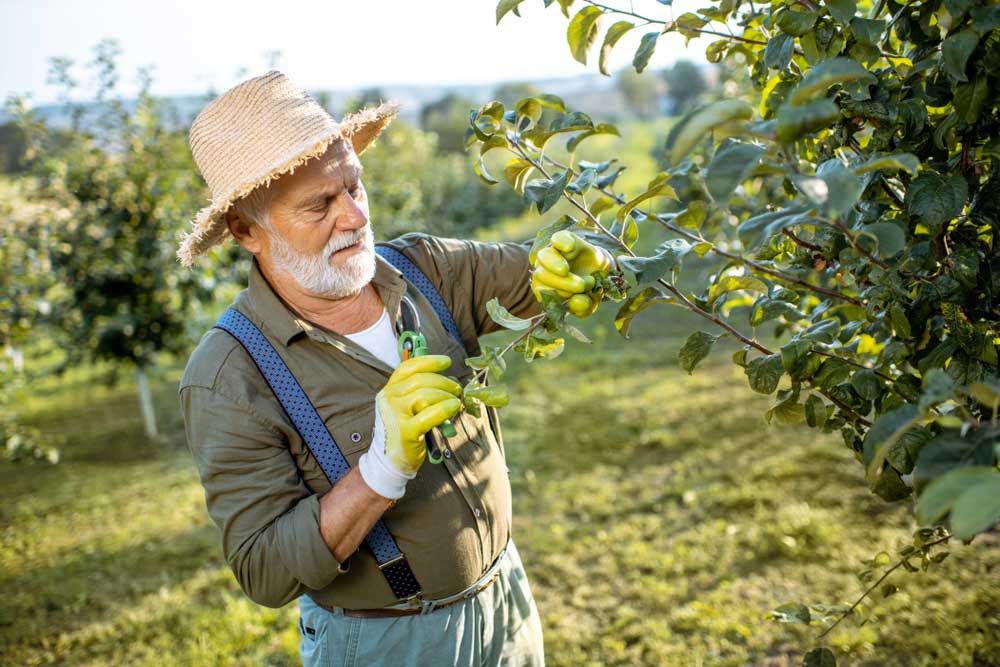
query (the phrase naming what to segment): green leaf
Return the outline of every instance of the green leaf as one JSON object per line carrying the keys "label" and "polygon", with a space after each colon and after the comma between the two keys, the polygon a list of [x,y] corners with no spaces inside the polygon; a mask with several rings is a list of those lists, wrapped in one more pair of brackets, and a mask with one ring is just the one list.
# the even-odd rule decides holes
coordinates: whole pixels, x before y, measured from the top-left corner
{"label": "green leaf", "polygon": [[762,280],[753,276],[745,275],[741,276],[725,275],[710,287],[708,295],[708,302],[711,306],[721,295],[740,290],[749,290],[765,293],[769,292],[767,286]]}
{"label": "green leaf", "polygon": [[526,180],[533,167],[531,163],[519,157],[514,157],[504,164],[504,174],[505,178],[512,188],[518,193],[523,194]]}
{"label": "green leaf", "polygon": [[830,649],[823,647],[815,648],[806,653],[803,662],[803,667],[837,667],[836,657]]}
{"label": "green leaf", "polygon": [[740,240],[746,250],[753,250],[784,228],[800,225],[813,225],[817,224],[815,219],[807,214],[814,209],[803,207],[797,207],[759,214],[748,219],[739,224],[737,230]]}
{"label": "green leaf", "polygon": [[574,152],[581,142],[590,137],[602,134],[608,134],[620,136],[620,132],[616,126],[608,123],[600,123],[592,129],[583,132],[571,138],[566,145],[567,152]]}
{"label": "green leaf", "polygon": [[780,13],[777,20],[778,27],[785,33],[798,37],[808,32],[815,24],[818,17],[816,13],[809,11],[802,11],[789,9]]}
{"label": "green leaf", "polygon": [[827,391],[847,380],[851,373],[852,367],[844,361],[838,358],[827,358],[813,376],[811,380],[813,384],[817,387]]}
{"label": "green leaf", "polygon": [[650,199],[664,197],[679,200],[674,189],[667,183],[673,175],[663,172],[650,181],[645,192],[629,201],[619,209],[616,218],[619,223],[623,224],[627,215],[639,204]]}
{"label": "green leaf", "polygon": [[514,11],[515,15],[520,15],[517,10],[518,6],[524,0],[500,0],[496,7],[496,23],[497,25],[508,12]]}
{"label": "green leaf", "polygon": [[903,404],[880,416],[869,429],[863,441],[863,457],[868,469],[868,476],[871,481],[880,471],[886,455],[893,444],[901,435],[919,423],[922,416],[913,404]]}
{"label": "green leaf", "polygon": [[531,321],[513,315],[504,307],[499,303],[498,299],[494,297],[488,301],[486,305],[487,311],[491,319],[499,325],[508,329],[516,331],[528,329],[531,325]]}
{"label": "green leaf", "polygon": [[882,393],[884,389],[883,384],[876,375],[873,369],[866,368],[857,370],[853,375],[850,381],[851,385],[860,396],[866,400],[876,400]]}
{"label": "green leaf", "polygon": [[978,43],[980,36],[972,29],[966,29],[956,34],[950,35],[943,41],[941,46],[942,58],[941,63],[946,73],[954,80],[960,82],[969,81],[965,71],[968,60]]}
{"label": "green leaf", "polygon": [[793,53],[794,45],[794,36],[779,32],[768,40],[764,53],[764,62],[767,67],[771,69],[785,70],[789,65]]}
{"label": "green leaf", "polygon": [[[542,113],[542,105],[538,100],[532,97],[528,97],[519,101],[516,107],[516,114],[529,119],[532,125],[538,122]],[[519,125],[519,129],[527,129]]]}
{"label": "green leaf", "polygon": [[607,66],[607,61],[614,46],[621,37],[634,27],[633,23],[626,21],[618,21],[609,28],[606,34],[600,51],[599,60],[599,71],[606,76],[610,76]]}
{"label": "green leaf", "polygon": [[859,17],[855,17],[850,20],[851,29],[857,41],[867,46],[874,47],[878,47],[881,39],[886,27],[885,21],[881,20],[868,19]]}
{"label": "green leaf", "polygon": [[785,103],[778,109],[776,132],[777,139],[782,143],[789,144],[806,135],[826,128],[842,117],[839,108],[832,100],[821,98],[805,104]]}
{"label": "green leaf", "polygon": [[781,355],[777,353],[757,357],[748,362],[744,370],[748,378],[751,389],[762,394],[770,394],[774,392],[784,371]]}
{"label": "green leaf", "polygon": [[634,55],[633,62],[633,67],[637,73],[642,73],[647,66],[651,57],[655,50],[658,38],[660,33],[657,31],[644,34]]}
{"label": "green leaf", "polygon": [[571,192],[577,194],[585,194],[592,186],[597,174],[596,170],[590,169],[584,169],[568,184],[566,189]]}
{"label": "green leaf", "polygon": [[842,57],[836,57],[824,61],[809,70],[791,95],[789,101],[794,104],[805,104],[824,94],[831,85],[856,81],[864,81],[870,83],[875,83],[875,77],[859,63],[853,59]]}
{"label": "green leaf", "polygon": [[794,304],[778,299],[774,299],[765,296],[758,299],[751,311],[750,318],[750,325],[756,327],[763,323],[786,315],[794,319],[800,318],[804,315],[797,310]]}
{"label": "green leaf", "polygon": [[565,104],[561,97],[550,94],[542,94],[534,96],[542,106],[553,110],[564,115],[566,112]]}
{"label": "green leaf", "polygon": [[877,222],[865,226],[858,231],[862,234],[870,234],[877,240],[878,244],[877,254],[883,258],[887,259],[892,257],[905,248],[906,244],[906,233],[900,225],[893,222]]}
{"label": "green leaf", "polygon": [[490,186],[499,183],[499,181],[493,177],[487,172],[481,157],[474,165],[474,171],[477,176]]}
{"label": "green leaf", "polygon": [[855,15],[857,9],[855,0],[826,0],[825,4],[827,7],[831,16],[842,23],[847,24]]}
{"label": "green leaf", "polygon": [[702,331],[696,331],[689,336],[679,351],[679,360],[682,368],[690,375],[698,363],[708,355],[711,350],[713,343],[721,336]]}
{"label": "green leaf", "polygon": [[945,223],[960,215],[966,203],[968,195],[968,186],[966,180],[958,174],[947,176],[928,171],[924,171],[912,181],[905,195],[905,203],[907,211],[910,215],[919,217],[935,235]]}
{"label": "green leaf", "polygon": [[1000,471],[993,470],[990,478],[979,480],[962,494],[955,502],[951,512],[950,523],[953,535],[957,538],[964,541],[970,539],[978,533],[988,530],[1000,522]]}
{"label": "green leaf", "polygon": [[812,352],[812,342],[808,340],[793,340],[781,347],[779,351],[785,371],[793,381],[807,380],[815,374],[823,361],[823,357]]}
{"label": "green leaf", "polygon": [[959,85],[955,88],[953,103],[956,112],[963,121],[971,124],[976,122],[984,109],[990,93],[990,87],[986,76],[980,76],[975,78],[973,82]]}
{"label": "green leaf", "polygon": [[808,625],[811,621],[811,614],[809,608],[805,605],[801,603],[787,603],[771,611],[772,617],[776,621],[784,623],[798,623]]}
{"label": "green leaf", "polygon": [[770,423],[773,418],[777,418],[780,423],[787,424],[798,424],[803,422],[805,418],[804,406],[797,402],[797,397],[794,393],[779,401],[770,408],[765,414],[766,421]]}
{"label": "green leaf", "polygon": [[901,169],[907,171],[912,177],[918,174],[920,163],[919,158],[910,153],[899,153],[888,155],[876,155],[854,169],[855,173],[859,175],[872,171],[879,170],[896,170]]}
{"label": "green leaf", "polygon": [[509,396],[508,387],[504,384],[497,384],[495,385],[471,387],[467,386],[462,394],[467,397],[478,400],[490,407],[500,408],[508,405],[509,401]]}
{"label": "green leaf", "polygon": [[709,21],[691,12],[686,12],[678,16],[675,22],[675,29],[688,40],[701,36],[700,29],[704,27]]}
{"label": "green leaf", "polygon": [[817,394],[810,394],[806,400],[804,405],[806,421],[810,427],[818,428],[823,426],[827,417],[827,409],[822,399]]}
{"label": "green leaf", "polygon": [[954,430],[945,430],[934,437],[920,449],[914,473],[918,488],[924,484],[954,469],[980,465],[988,466],[995,464],[996,456],[991,442],[975,432],[971,432],[964,437]]}
{"label": "green leaf", "polygon": [[537,209],[539,213],[544,213],[553,207],[561,198],[567,185],[570,172],[567,169],[554,179],[549,181],[541,200],[537,204]]}
{"label": "green leaf", "polygon": [[673,220],[674,223],[682,227],[694,229],[698,229],[705,220],[707,213],[707,203],[703,200],[694,200],[689,203],[687,208],[677,213]]}
{"label": "green leaf", "polygon": [[953,470],[939,477],[926,486],[917,499],[916,508],[916,519],[922,525],[930,525],[948,514],[960,496],[967,490],[981,483],[987,484],[1000,482],[1000,472],[986,466],[971,466]]}
{"label": "green leaf", "polygon": [[705,179],[706,185],[714,200],[723,204],[727,203],[732,194],[738,185],[747,179],[759,162],[765,150],[762,146],[755,144],[726,139],[714,155]]}
{"label": "green leaf", "polygon": [[592,5],[587,5],[576,14],[569,23],[567,30],[567,39],[573,58],[582,64],[586,65],[588,51],[596,39],[599,29],[600,20],[603,14],[601,9]]}
{"label": "green leaf", "polygon": [[664,275],[680,266],[682,257],[691,249],[691,244],[683,239],[670,239],[658,245],[655,255],[648,257],[640,257],[622,256],[617,259],[619,265],[635,274],[638,288],[652,284]]}
{"label": "green leaf", "polygon": [[653,305],[660,303],[675,303],[675,298],[664,294],[654,287],[647,287],[624,302],[617,312],[615,320],[615,327],[623,337],[627,339],[633,318],[641,312]]}

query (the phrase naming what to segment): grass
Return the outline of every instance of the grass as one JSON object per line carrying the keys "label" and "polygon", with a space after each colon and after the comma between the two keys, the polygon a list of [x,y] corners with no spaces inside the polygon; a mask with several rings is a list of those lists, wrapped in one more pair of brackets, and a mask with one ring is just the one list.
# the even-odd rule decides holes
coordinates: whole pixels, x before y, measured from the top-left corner
{"label": "grass", "polygon": [[[623,342],[604,320],[587,327],[596,342],[590,347],[575,343],[557,360],[511,363],[512,406],[504,410],[504,433],[514,489],[514,531],[542,614],[549,665],[798,666],[820,628],[778,624],[768,619],[767,611],[785,602],[848,603],[860,593],[859,560],[903,546],[914,527],[908,507],[885,504],[867,492],[858,465],[838,438],[800,427],[764,425],[762,417],[768,398],[751,393],[723,342],[692,376],[678,369],[675,354],[692,322],[673,308],[637,318],[632,341]],[[60,466],[0,464],[0,663],[15,665],[298,665],[295,606],[270,611],[245,600],[221,556],[218,537],[205,512],[202,492],[183,440],[175,392],[179,369],[162,371],[155,386],[164,442],[147,442],[130,385],[104,386],[93,368],[31,384],[17,402],[24,419],[57,442],[64,457]],[[829,638],[843,665],[899,667],[981,667],[1000,665],[1000,553],[994,536],[983,536],[970,546],[953,546],[951,556],[931,572],[894,577],[902,592],[873,604],[875,620],[860,628],[847,622]]]}

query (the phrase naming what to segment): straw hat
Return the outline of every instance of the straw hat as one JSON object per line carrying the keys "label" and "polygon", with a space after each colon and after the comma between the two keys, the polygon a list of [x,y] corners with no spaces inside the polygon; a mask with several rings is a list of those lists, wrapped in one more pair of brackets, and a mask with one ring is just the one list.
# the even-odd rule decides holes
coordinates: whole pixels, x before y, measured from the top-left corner
{"label": "straw hat", "polygon": [[182,240],[177,256],[184,266],[191,266],[196,258],[230,235],[223,215],[232,204],[255,188],[324,153],[331,143],[341,138],[349,140],[358,156],[371,144],[397,113],[399,104],[388,102],[347,115],[338,123],[316,102],[278,71],[271,71],[261,76],[252,78],[227,91],[203,109],[192,124],[189,140],[194,159],[212,194],[211,204],[201,210],[193,221],[191,230]]}

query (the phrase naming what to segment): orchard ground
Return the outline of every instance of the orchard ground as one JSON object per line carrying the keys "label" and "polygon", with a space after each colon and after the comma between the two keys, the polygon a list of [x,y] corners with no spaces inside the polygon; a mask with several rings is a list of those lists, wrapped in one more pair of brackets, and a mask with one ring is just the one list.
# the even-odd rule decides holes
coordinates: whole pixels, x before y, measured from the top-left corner
{"label": "orchard ground", "polygon": [[[777,624],[766,613],[783,602],[848,603],[862,591],[859,560],[903,546],[914,527],[908,507],[885,504],[868,492],[853,456],[835,435],[820,436],[806,427],[766,426],[761,419],[768,398],[752,394],[723,341],[690,377],[676,366],[676,352],[694,320],[672,308],[637,319],[631,341],[622,341],[606,321],[587,324],[595,344],[572,343],[559,360],[511,363],[512,405],[503,411],[514,496],[514,529],[543,619],[548,663],[552,665],[797,665],[819,628]],[[21,404],[27,421],[58,442],[64,458],[59,466],[3,464],[0,470],[0,591],[0,657],[9,665],[297,665],[296,607],[268,610],[246,600],[224,563],[184,439],[175,396],[180,369],[176,364],[158,377],[155,397],[166,441],[147,443],[129,385],[107,388],[94,367],[35,383]],[[844,665],[903,667],[1000,665],[1000,553],[995,534],[982,536],[971,546],[954,546],[952,555],[933,572],[893,577],[901,592],[874,605],[875,620],[859,629],[848,622],[830,638]]]}

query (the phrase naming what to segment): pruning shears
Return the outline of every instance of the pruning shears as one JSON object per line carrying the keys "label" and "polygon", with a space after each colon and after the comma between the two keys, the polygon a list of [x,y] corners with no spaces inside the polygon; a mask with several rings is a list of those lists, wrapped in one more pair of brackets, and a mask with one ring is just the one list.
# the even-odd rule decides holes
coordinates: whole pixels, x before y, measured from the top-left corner
{"label": "pruning shears", "polygon": [[[426,355],[428,351],[425,337],[420,333],[408,330],[402,332],[399,337],[399,352],[402,362],[412,358]],[[438,464],[443,460],[442,452],[433,438],[424,438],[428,452],[428,459],[431,463]],[[447,437],[453,437],[457,434],[453,424],[450,419],[443,422],[439,427],[443,435]]]}

